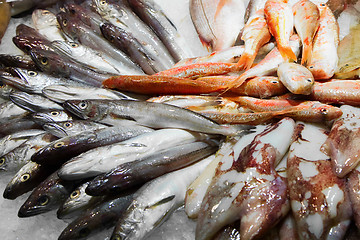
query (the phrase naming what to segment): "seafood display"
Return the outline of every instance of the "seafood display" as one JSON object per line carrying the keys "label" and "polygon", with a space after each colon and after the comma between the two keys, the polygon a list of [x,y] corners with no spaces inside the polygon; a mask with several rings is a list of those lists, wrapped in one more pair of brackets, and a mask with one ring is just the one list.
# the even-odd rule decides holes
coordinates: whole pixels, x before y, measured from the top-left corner
{"label": "seafood display", "polygon": [[[63,0],[59,1],[15,0],[0,2],[0,40],[0,170],[3,195],[0,199],[0,209],[16,215],[18,223],[33,223],[44,216],[54,225],[44,227],[56,234],[35,235],[34,239],[99,239],[124,240],[159,239],[214,240],[218,239],[339,240],[356,239],[360,232],[360,161],[359,154],[360,92],[359,65],[360,3],[356,0],[292,0],[182,0],[174,1],[158,0]],[[9,232],[27,234],[31,238],[35,231],[15,225],[0,229],[0,239],[13,239]],[[353,19],[351,26],[345,24],[344,18]],[[176,222],[168,230],[164,230],[169,222]],[[16,31],[8,31],[8,25]]]}

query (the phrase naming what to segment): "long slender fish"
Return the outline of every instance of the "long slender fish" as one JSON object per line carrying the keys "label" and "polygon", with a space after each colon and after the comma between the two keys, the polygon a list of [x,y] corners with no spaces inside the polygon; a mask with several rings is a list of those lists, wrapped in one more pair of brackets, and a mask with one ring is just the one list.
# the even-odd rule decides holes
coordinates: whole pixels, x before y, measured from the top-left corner
{"label": "long slender fish", "polygon": [[162,175],[188,166],[212,154],[217,150],[218,146],[216,143],[208,142],[195,142],[185,144],[170,148],[167,150],[161,151],[145,158],[122,164],[104,175],[101,175],[92,180],[87,187],[86,192],[93,196],[102,195],[106,195],[121,192],[135,186],[139,186],[144,183]]}
{"label": "long slender fish", "polygon": [[23,92],[15,92],[10,94],[10,98],[15,104],[28,111],[33,112],[39,112],[51,110],[64,110],[62,106],[40,95],[30,94]]}
{"label": "long slender fish", "polygon": [[[154,128],[179,128],[208,133],[212,134],[233,135],[237,134],[240,131],[238,127],[226,125],[220,125],[213,121],[201,115],[189,110],[165,104],[141,101],[125,100],[71,100],[64,103],[64,107],[76,115],[84,119],[88,119],[101,122],[106,122],[107,118],[111,117],[121,121],[126,120],[134,120],[139,124]],[[151,115],[147,114],[151,111]]]}
{"label": "long slender fish", "polygon": [[102,124],[90,121],[82,120],[71,120],[73,121],[55,122],[51,122],[47,123],[42,126],[46,131],[60,138],[77,134],[81,132],[88,131],[92,131],[98,129],[107,127],[108,126]]}
{"label": "long slender fish", "polygon": [[211,136],[205,134],[197,133],[179,129],[162,129],[154,132],[146,133],[119,143],[101,147],[88,151],[73,158],[64,164],[59,171],[59,176],[64,179],[70,180],[87,178],[111,171],[114,168],[123,163],[130,162],[153,154],[159,151],[182,144],[209,139]]}
{"label": "long slender fish", "polygon": [[78,134],[65,137],[61,138],[46,146],[42,148],[34,154],[31,159],[35,162],[46,165],[55,165],[59,166],[68,160],[82,153],[95,148],[108,145],[126,140],[148,132],[152,132],[155,131],[149,128],[137,125],[132,126],[128,126],[110,127],[98,129],[93,131],[89,131],[81,132]]}
{"label": "long slender fish", "polygon": [[112,240],[124,239],[143,239],[156,229],[159,226],[171,215],[174,210],[181,206],[184,202],[185,193],[188,185],[201,173],[210,162],[210,159],[204,159],[204,160],[188,167],[162,176],[147,183],[143,186],[135,193],[134,198],[130,205],[118,221],[111,237]]}

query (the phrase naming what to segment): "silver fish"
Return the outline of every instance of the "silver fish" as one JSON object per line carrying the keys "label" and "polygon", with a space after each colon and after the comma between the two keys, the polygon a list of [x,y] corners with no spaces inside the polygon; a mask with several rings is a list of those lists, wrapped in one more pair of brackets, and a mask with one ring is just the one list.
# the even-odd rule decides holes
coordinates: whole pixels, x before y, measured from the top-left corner
{"label": "silver fish", "polygon": [[35,9],[32,13],[32,21],[37,31],[51,41],[61,40],[65,40],[65,36],[64,35],[60,30],[60,28],[56,18],[55,14],[48,10],[42,9]]}
{"label": "silver fish", "polygon": [[25,92],[15,92],[11,94],[10,93],[10,98],[15,104],[24,109],[31,112],[39,112],[51,110],[64,110],[62,106],[40,95],[30,94],[29,94]]}
{"label": "silver fish", "polygon": [[88,131],[92,131],[98,129],[107,127],[108,126],[102,124],[90,121],[82,120],[73,120],[71,121],[57,122],[53,122],[45,123],[42,127],[48,132],[60,138],[77,134],[81,132]]}
{"label": "silver fish", "polygon": [[65,111],[57,110],[48,110],[50,111],[45,111],[32,114],[32,118],[37,124],[42,125],[49,122],[61,122],[66,121],[74,119],[73,118],[70,114]]}
{"label": "silver fish", "polygon": [[0,122],[6,122],[16,118],[21,118],[25,117],[29,115],[29,112],[18,106],[13,102],[11,101],[7,101],[0,104]]}

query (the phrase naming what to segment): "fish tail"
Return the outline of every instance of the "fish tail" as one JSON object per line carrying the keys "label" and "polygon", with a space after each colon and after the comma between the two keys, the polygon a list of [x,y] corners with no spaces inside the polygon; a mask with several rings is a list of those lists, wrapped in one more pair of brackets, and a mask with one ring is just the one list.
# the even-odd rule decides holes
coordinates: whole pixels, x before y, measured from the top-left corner
{"label": "fish tail", "polygon": [[247,78],[247,76],[243,74],[231,81],[227,84],[224,86],[226,87],[224,91],[220,94],[222,95],[233,88],[236,88],[240,86],[244,83]]}
{"label": "fish tail", "polygon": [[283,57],[284,58],[288,59],[289,60],[297,61],[297,58],[295,54],[292,50],[290,46],[281,46],[279,43],[278,48],[280,53]]}
{"label": "fish tail", "polygon": [[255,55],[247,54],[249,53],[244,53],[240,58],[237,64],[237,65],[239,68],[240,69],[248,70],[252,65],[255,59]]}
{"label": "fish tail", "polygon": [[301,61],[301,65],[303,65],[307,63],[310,59],[311,58],[312,46],[311,44],[305,44],[304,42],[303,46],[302,57]]}

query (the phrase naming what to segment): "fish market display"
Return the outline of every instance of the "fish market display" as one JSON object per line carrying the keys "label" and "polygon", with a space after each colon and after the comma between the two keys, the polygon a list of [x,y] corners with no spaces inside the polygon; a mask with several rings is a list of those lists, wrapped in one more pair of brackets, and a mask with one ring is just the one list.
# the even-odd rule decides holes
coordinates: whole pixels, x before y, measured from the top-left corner
{"label": "fish market display", "polygon": [[204,240],[236,239],[249,240],[263,239],[340,240],[357,239],[360,231],[360,193],[359,129],[360,109],[359,52],[360,1],[354,0],[189,0],[59,0],[14,0],[0,3],[0,40],[0,187],[3,192],[0,202],[1,217],[5,224],[0,225],[0,239],[53,239]]}

